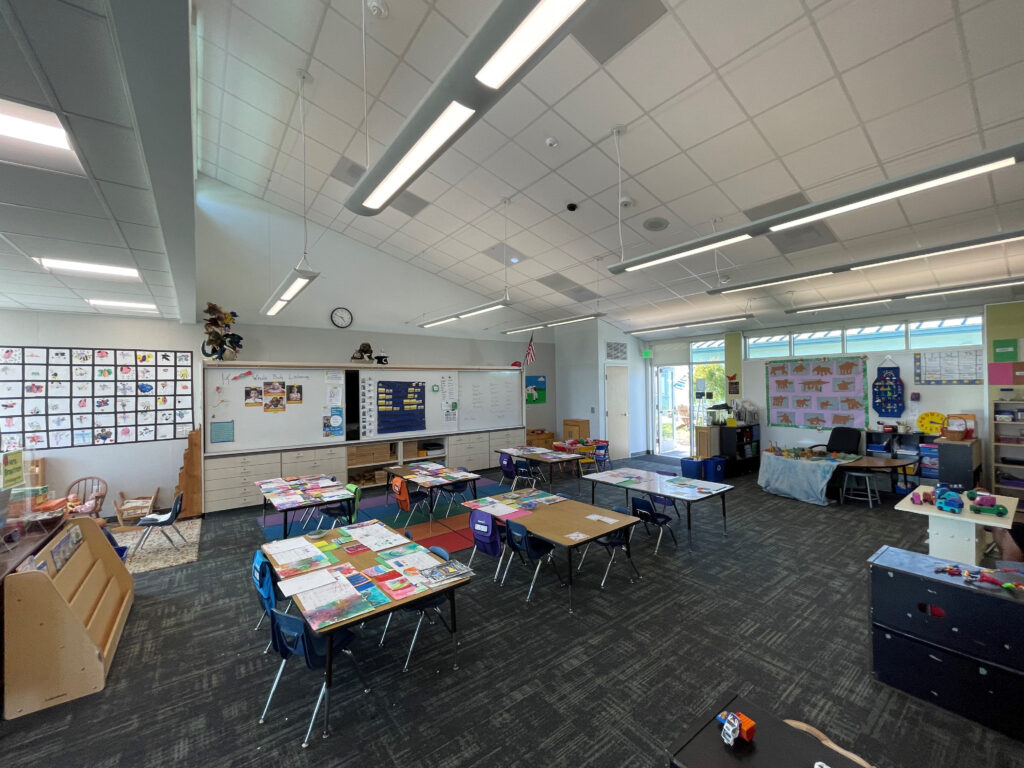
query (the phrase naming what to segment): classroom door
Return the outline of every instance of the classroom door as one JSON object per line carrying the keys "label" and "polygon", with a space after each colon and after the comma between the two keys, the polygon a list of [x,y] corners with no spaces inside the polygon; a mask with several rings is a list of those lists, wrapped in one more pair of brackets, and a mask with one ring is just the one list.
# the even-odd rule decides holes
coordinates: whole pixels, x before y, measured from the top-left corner
{"label": "classroom door", "polygon": [[605,407],[606,427],[605,434],[609,442],[609,457],[614,460],[629,457],[629,419],[628,366],[610,365],[605,367]]}
{"label": "classroom door", "polygon": [[655,438],[655,450],[657,454],[675,457],[687,457],[692,454],[691,447],[690,370],[689,366],[659,366],[657,370],[657,430]]}

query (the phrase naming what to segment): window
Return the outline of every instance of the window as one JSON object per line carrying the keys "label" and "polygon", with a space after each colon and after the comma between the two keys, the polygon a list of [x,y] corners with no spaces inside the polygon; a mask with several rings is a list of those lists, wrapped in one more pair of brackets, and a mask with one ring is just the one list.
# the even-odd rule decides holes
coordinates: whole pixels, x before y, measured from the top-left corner
{"label": "window", "polygon": [[794,356],[836,353],[842,353],[842,332],[839,328],[835,330],[817,331],[798,333],[793,336],[793,352]]}
{"label": "window", "polygon": [[775,357],[788,357],[790,353],[789,341],[790,335],[779,335],[747,338],[747,359]]}
{"label": "window", "polygon": [[707,362],[724,362],[724,348],[725,344],[724,339],[707,341],[694,342],[690,344],[690,359],[692,363]]}
{"label": "window", "polygon": [[930,347],[944,347],[982,344],[982,316],[977,316],[941,319],[909,323],[910,345],[911,349],[918,349]]}
{"label": "window", "polygon": [[906,349],[906,343],[905,334],[906,330],[905,324],[872,325],[863,327],[846,329],[846,352],[897,350]]}

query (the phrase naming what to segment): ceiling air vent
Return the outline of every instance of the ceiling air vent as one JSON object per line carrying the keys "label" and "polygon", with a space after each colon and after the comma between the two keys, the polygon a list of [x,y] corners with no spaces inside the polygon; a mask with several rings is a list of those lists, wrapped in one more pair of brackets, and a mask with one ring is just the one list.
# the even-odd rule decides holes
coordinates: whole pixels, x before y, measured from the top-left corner
{"label": "ceiling air vent", "polygon": [[623,361],[628,360],[628,348],[626,343],[622,342],[606,342],[606,360]]}

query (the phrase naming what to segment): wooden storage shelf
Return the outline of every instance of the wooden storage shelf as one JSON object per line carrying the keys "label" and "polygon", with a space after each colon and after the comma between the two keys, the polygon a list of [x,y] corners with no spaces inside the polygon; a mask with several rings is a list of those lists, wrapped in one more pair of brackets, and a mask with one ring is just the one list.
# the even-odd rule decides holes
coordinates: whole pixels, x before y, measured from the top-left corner
{"label": "wooden storage shelf", "polygon": [[375,462],[363,464],[352,464],[348,465],[348,469],[355,469],[379,466],[398,463],[398,459],[397,456],[393,456],[384,461]]}
{"label": "wooden storage shelf", "polygon": [[[11,573],[4,580],[4,719],[12,719],[102,690],[134,598],[134,581],[93,518],[71,518],[35,557],[41,568]],[[59,570],[54,554],[80,533],[81,541]]]}

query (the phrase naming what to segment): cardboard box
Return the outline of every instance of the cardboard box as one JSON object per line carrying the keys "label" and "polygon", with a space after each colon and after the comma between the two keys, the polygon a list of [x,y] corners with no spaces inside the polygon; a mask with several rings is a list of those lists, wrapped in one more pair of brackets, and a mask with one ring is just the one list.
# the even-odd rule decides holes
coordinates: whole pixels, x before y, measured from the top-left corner
{"label": "cardboard box", "polygon": [[378,470],[374,472],[374,483],[378,484],[382,484],[386,483],[387,479],[387,472],[383,470]]}

